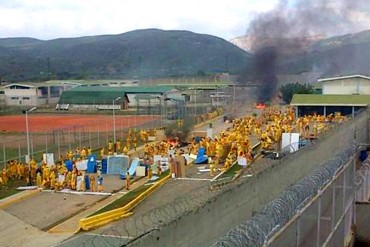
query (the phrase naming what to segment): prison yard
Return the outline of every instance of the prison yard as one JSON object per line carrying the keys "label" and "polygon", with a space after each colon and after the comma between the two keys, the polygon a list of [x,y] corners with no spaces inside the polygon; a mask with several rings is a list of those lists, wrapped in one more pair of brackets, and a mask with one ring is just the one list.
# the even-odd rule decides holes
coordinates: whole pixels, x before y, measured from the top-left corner
{"label": "prison yard", "polygon": [[[201,83],[119,87],[103,85],[73,85],[70,81],[47,90],[13,83],[6,88],[12,94],[26,91],[36,99],[39,91],[48,93],[41,98],[49,102],[34,106],[9,107],[0,118],[1,141],[0,164],[1,172],[0,199],[1,226],[3,236],[14,236],[10,246],[72,246],[140,246],[192,245],[196,246],[215,243],[242,219],[250,217],[264,205],[274,199],[286,188],[297,182],[294,176],[286,177],[287,174],[300,172],[297,177],[305,177],[313,167],[323,161],[320,157],[331,153],[345,138],[327,146],[324,141],[342,133],[340,126],[357,125],[356,115],[363,115],[367,98],[354,95],[347,97],[316,95],[294,95],[291,105],[284,105],[277,96],[270,102],[257,102],[254,88],[214,81],[215,83]],[[219,217],[223,224],[203,238],[199,236],[190,240],[181,236],[171,237],[184,231],[191,232],[205,227]],[[328,151],[324,154],[310,156],[301,168],[288,162],[317,148]],[[285,179],[279,179],[275,177],[265,180],[274,169]],[[206,219],[196,225],[187,223],[205,215]],[[7,238],[0,238],[0,245],[9,245]],[[267,193],[263,190],[270,181],[274,183]],[[289,171],[279,171],[289,166]],[[14,222],[10,227],[6,222]],[[140,241],[150,241],[142,245]],[[248,210],[239,211],[246,206]]]}
{"label": "prison yard", "polygon": [[[104,241],[99,236],[108,236],[113,246],[125,244],[142,234],[135,226],[125,226],[126,222],[135,222],[149,214],[155,209],[170,205],[180,204],[186,195],[198,193],[201,199],[208,190],[219,191],[225,186],[243,178],[253,177],[284,156],[310,145],[327,132],[350,119],[338,112],[327,115],[314,114],[297,117],[294,108],[287,106],[271,106],[261,109],[249,106],[243,106],[251,112],[240,117],[228,119],[221,107],[201,117],[198,123],[193,119],[190,125],[188,119],[184,118],[162,121],[161,116],[147,115],[128,116],[117,111],[115,117],[104,115],[59,114],[55,115],[34,113],[27,116],[28,128],[24,123],[25,115],[1,116],[0,122],[3,144],[0,202],[0,207],[7,216],[17,218],[17,224],[28,226],[23,231],[29,235],[29,239],[23,238],[14,241],[14,247],[22,241],[30,241],[28,246],[48,246],[57,244],[64,246],[98,245],[99,241]],[[42,239],[31,240],[32,235],[42,234]],[[153,226],[149,222],[144,231]],[[2,234],[10,234],[11,228]],[[196,198],[193,206],[198,206]],[[0,244],[5,244],[3,237]]]}

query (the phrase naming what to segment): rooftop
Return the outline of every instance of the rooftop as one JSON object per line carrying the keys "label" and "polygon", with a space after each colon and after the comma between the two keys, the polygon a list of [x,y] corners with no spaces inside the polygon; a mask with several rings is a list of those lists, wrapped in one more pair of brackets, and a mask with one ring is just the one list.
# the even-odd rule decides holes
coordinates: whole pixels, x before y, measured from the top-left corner
{"label": "rooftop", "polygon": [[294,106],[367,106],[370,102],[370,95],[331,95],[311,94],[294,94],[292,100],[290,104]]}
{"label": "rooftop", "polygon": [[361,78],[365,79],[370,80],[370,77],[362,75],[346,75],[348,76],[334,77],[330,78],[326,78],[318,79],[318,82],[330,81],[337,80],[348,79],[357,78]]}

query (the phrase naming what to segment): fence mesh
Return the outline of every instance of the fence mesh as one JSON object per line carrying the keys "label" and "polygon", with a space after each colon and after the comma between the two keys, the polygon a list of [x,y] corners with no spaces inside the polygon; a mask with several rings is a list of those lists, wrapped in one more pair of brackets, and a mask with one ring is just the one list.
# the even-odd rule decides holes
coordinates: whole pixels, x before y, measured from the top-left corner
{"label": "fence mesh", "polygon": [[[292,219],[294,215],[304,207],[321,189],[325,187],[350,159],[355,152],[356,144],[354,143],[339,152],[330,160],[325,164],[314,171],[312,175],[306,177],[285,191],[277,198],[266,205],[253,217],[244,223],[231,230],[227,235],[223,237],[212,246],[262,246],[268,242],[269,238]],[[304,236],[311,234],[315,236],[318,232],[309,232],[315,229],[317,205],[315,204],[305,211],[301,217],[310,219],[300,230]],[[336,197],[339,202],[335,205],[339,206],[335,209],[336,223],[344,212],[339,201],[343,201],[343,191],[336,189]],[[304,240],[298,240],[298,246],[305,246]],[[335,182],[341,184],[344,183],[340,180]]]}

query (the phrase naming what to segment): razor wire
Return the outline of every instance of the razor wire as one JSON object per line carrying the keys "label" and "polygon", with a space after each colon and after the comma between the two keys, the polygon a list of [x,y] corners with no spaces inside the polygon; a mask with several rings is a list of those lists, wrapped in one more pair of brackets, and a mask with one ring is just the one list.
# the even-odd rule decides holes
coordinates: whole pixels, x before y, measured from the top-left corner
{"label": "razor wire", "polygon": [[[345,148],[338,154],[322,166],[314,170],[312,175],[303,179],[283,192],[280,197],[269,203],[262,208],[259,213],[246,222],[233,229],[224,237],[212,246],[261,246],[275,233],[281,228],[300,210],[305,206],[308,201],[316,195],[317,191],[324,187],[335,176],[354,153],[355,144],[353,142],[349,147]],[[223,194],[244,183],[248,183],[249,179],[244,179],[241,175],[240,178],[235,180],[231,177],[221,178],[199,187],[187,193],[177,197],[171,202],[167,204],[161,205],[141,215],[134,215],[121,221],[117,224],[105,228],[97,234],[91,234],[89,240],[84,242],[79,246],[131,246],[131,244],[138,243],[142,238],[155,232],[159,232],[161,228],[174,222],[191,213],[196,211]],[[276,160],[270,159],[260,159],[257,166],[252,166],[243,171],[255,175],[290,159],[294,159],[294,152],[290,153],[290,146],[281,153],[280,159]],[[325,135],[336,130],[341,123],[333,125]],[[315,141],[307,143],[303,148],[309,148],[315,145]]]}
{"label": "razor wire", "polygon": [[355,152],[356,144],[352,143],[338,153],[330,160],[323,165],[315,169],[312,175],[304,178],[297,183],[286,190],[276,199],[266,205],[254,216],[250,219],[236,227],[229,232],[223,237],[213,244],[212,247],[233,246],[263,246],[274,233],[281,228],[300,210],[306,205],[308,201],[314,197],[324,186],[330,182],[333,178],[343,167],[350,159]]}

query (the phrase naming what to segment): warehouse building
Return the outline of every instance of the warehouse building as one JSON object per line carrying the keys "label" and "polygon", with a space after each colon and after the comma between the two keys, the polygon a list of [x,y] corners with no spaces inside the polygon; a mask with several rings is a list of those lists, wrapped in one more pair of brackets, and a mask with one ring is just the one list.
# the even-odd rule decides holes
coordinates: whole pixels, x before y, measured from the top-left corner
{"label": "warehouse building", "polygon": [[138,108],[156,108],[160,109],[162,104],[167,101],[164,99],[178,99],[185,100],[184,95],[179,91],[173,87],[165,86],[141,86],[119,87],[86,86],[80,86],[67,91],[63,92],[55,109],[62,110],[81,110],[85,109],[110,110],[114,108],[118,110],[123,109],[127,109],[131,107]]}
{"label": "warehouse building", "polygon": [[51,105],[55,105],[58,101],[60,96],[63,92],[72,88],[80,85],[80,83],[76,83],[72,81],[52,81],[44,83],[14,83],[6,85],[2,87],[3,95],[3,100],[6,106],[32,106]]}

